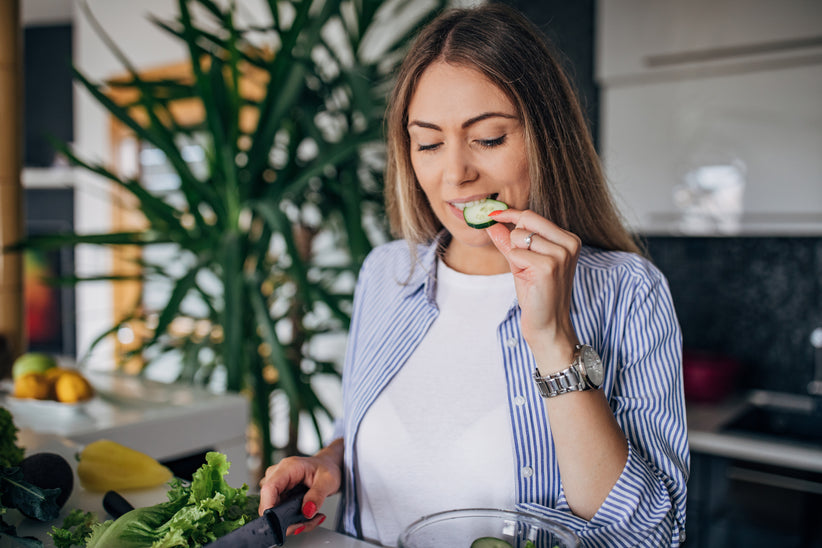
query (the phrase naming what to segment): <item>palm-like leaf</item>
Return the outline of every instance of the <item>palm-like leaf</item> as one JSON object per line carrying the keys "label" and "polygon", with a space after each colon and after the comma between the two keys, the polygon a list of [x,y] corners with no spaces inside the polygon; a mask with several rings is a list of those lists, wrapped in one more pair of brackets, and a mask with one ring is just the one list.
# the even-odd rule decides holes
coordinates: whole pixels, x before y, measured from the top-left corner
{"label": "palm-like leaf", "polygon": [[[174,275],[161,264],[138,260],[142,280],[165,279],[171,286],[164,306],[149,311],[142,301],[134,303],[134,312],[100,337],[114,333],[122,322],[142,326],[146,334],[132,353],[145,359],[174,350],[180,357],[180,378],[207,383],[216,370],[225,369],[227,389],[251,393],[253,416],[263,439],[263,465],[270,462],[273,446],[268,428],[272,393],[281,390],[290,402],[291,437],[285,450],[295,453],[298,422],[306,413],[319,434],[319,417],[330,414],[310,385],[312,374],[338,374],[336,367],[311,355],[308,341],[319,334],[345,331],[348,325],[352,287],[340,287],[341,276],[353,277],[372,244],[362,222],[367,214],[381,218],[381,169],[365,161],[363,148],[379,146],[388,70],[414,31],[413,24],[386,41],[384,56],[365,58],[361,50],[383,9],[400,9],[406,2],[375,0],[266,1],[270,25],[240,26],[232,7],[224,8],[211,0],[179,0],[179,17],[174,21],[155,21],[158,27],[186,43],[192,70],[191,78],[149,80],[141,76],[109,38],[105,39],[129,72],[128,77],[102,85],[75,71],[77,81],[138,139],[162,151],[178,179],[180,200],[174,201],[102,166],[80,159],[65,146],[60,148],[72,163],[93,172],[135,196],[149,228],[139,233],[40,236],[24,245],[56,246],[90,243],[103,245],[174,246],[175,262],[185,267]],[[194,98],[202,104],[203,122],[185,126],[172,115],[175,101]],[[207,170],[200,176],[186,161],[180,143],[203,142]],[[316,244],[319,233],[345,253],[335,264],[322,260]],[[261,78],[262,96],[252,97],[243,93],[244,78]],[[252,128],[243,123],[243,112],[252,109],[258,114]],[[130,101],[114,100],[111,90],[132,92]],[[445,2],[434,1],[419,20],[420,24]],[[273,46],[259,47],[261,32],[272,39]],[[343,36],[328,40],[330,24]],[[292,17],[282,17],[281,9],[288,7]],[[197,328],[180,328],[182,319]],[[195,11],[208,21],[196,21]],[[289,336],[280,335],[285,324]]]}

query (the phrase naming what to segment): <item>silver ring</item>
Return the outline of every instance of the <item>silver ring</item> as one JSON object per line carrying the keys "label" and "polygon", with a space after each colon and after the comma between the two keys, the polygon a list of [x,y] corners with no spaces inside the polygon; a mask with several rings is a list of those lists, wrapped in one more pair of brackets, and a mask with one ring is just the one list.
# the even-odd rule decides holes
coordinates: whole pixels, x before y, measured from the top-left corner
{"label": "silver ring", "polygon": [[526,245],[526,250],[530,250],[531,246],[533,239],[532,241],[533,236],[537,235],[537,232],[533,232],[526,237],[525,237],[524,241]]}

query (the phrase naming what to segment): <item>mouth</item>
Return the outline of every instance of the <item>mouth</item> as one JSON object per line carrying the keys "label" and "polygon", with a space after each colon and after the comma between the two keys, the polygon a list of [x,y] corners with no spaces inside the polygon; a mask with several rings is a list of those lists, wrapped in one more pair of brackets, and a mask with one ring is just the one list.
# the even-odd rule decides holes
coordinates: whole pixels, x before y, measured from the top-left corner
{"label": "mouth", "polygon": [[462,212],[466,207],[477,204],[487,199],[497,199],[500,193],[493,193],[481,198],[474,199],[467,201],[449,201],[448,203]]}

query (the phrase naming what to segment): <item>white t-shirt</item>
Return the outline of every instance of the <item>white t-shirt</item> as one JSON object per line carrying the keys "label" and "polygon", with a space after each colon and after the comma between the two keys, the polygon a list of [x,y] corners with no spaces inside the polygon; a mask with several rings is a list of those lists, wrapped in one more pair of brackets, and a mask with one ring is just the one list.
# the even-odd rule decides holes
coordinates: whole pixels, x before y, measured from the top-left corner
{"label": "white t-shirt", "polygon": [[409,524],[425,515],[449,509],[472,507],[513,508],[516,484],[513,436],[497,329],[516,297],[511,273],[488,276],[467,275],[454,271],[439,260],[436,297],[439,314],[420,345],[366,413],[356,439],[358,495],[363,536],[368,540],[395,547],[398,536]]}

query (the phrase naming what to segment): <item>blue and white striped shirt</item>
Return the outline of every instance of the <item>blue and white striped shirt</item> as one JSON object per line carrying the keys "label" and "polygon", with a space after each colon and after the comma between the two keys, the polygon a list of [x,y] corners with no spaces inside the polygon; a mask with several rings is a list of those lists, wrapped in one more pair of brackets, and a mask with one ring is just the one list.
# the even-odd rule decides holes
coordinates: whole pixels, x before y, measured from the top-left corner
{"label": "blue and white striped shirt", "polygon": [[[518,480],[514,486],[517,509],[556,519],[578,532],[585,546],[617,547],[640,546],[678,546],[684,539],[686,492],[689,457],[681,368],[681,333],[665,278],[651,263],[635,254],[582,247],[573,288],[571,316],[578,338],[597,349],[605,366],[604,391],[617,420],[628,439],[629,455],[623,472],[595,516],[589,522],[574,515],[566,502],[545,408],[532,377],[536,363],[520,331],[520,308],[515,301],[497,332],[505,373]],[[335,434],[344,437],[345,452],[339,529],[345,533],[360,537],[356,479],[357,475],[356,435],[363,417],[378,395],[414,351],[438,313],[435,302],[437,245],[418,246],[415,268],[406,241],[394,241],[374,249],[365,261],[358,280],[343,376],[343,415]]]}

